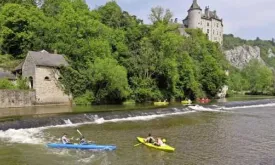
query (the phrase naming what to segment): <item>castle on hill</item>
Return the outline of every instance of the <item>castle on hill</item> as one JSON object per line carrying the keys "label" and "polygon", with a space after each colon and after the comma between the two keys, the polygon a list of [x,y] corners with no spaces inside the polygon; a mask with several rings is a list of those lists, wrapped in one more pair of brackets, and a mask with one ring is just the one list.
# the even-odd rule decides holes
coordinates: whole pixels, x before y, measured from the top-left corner
{"label": "castle on hill", "polygon": [[187,28],[197,29],[198,28],[202,30],[205,34],[207,34],[209,40],[220,43],[222,46],[223,42],[223,21],[217,14],[216,10],[212,11],[208,8],[210,7],[205,7],[204,13],[201,8],[198,4],[197,0],[193,0],[193,2],[188,11],[188,15],[183,21],[183,23],[181,27],[182,29]]}

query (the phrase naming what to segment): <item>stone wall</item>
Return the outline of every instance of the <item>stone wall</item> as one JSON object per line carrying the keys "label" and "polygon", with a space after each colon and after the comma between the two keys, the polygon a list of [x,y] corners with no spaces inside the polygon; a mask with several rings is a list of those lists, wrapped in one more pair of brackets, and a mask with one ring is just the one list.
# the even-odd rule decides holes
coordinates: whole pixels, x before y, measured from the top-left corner
{"label": "stone wall", "polygon": [[32,106],[35,102],[35,91],[15,90],[0,90],[0,108],[6,108],[17,107],[21,107]]}
{"label": "stone wall", "polygon": [[[29,87],[32,89],[35,89],[35,83],[36,85],[35,78],[35,63],[31,56],[29,55],[28,54],[25,60],[23,65],[22,66],[22,76],[28,79],[29,83]],[[33,82],[30,82],[31,81]]]}
{"label": "stone wall", "polygon": [[56,68],[37,66],[35,71],[36,82],[35,86],[36,94],[36,103],[39,104],[50,104],[48,103],[55,104],[70,104],[70,97],[63,92],[62,87],[58,80],[60,78],[60,74],[59,70],[55,69]]}

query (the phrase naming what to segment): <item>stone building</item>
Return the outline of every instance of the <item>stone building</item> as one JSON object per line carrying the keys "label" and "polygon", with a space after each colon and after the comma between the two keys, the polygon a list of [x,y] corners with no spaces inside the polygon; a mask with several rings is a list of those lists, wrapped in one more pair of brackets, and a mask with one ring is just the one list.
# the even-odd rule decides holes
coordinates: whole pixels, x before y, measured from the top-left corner
{"label": "stone building", "polygon": [[219,17],[218,16],[216,11],[210,11],[209,7],[206,7],[203,14],[201,7],[200,9],[200,7],[197,2],[197,0],[193,0],[193,2],[191,6],[188,11],[188,15],[183,21],[182,27],[180,28],[191,28],[195,29],[197,28],[201,29],[204,33],[208,35],[209,40],[220,43],[222,46],[223,40],[223,20]]}
{"label": "stone building", "polygon": [[17,76],[21,76],[28,79],[29,87],[35,90],[36,104],[45,104],[54,103],[52,104],[61,103],[66,103],[64,104],[70,103],[70,97],[63,92],[61,84],[59,82],[60,76],[59,67],[63,65],[67,66],[68,64],[63,55],[57,54],[51,54],[44,50],[39,52],[29,51],[24,61],[20,65],[15,68],[13,72]]}

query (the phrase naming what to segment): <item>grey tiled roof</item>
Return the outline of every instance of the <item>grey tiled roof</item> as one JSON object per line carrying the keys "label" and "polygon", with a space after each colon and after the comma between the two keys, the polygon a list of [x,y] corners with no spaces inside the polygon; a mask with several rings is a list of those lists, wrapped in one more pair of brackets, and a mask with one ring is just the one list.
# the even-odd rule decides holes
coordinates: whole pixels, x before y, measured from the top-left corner
{"label": "grey tiled roof", "polygon": [[[43,50],[39,52],[31,51],[28,52],[28,56],[32,56],[31,57],[34,61],[35,65],[40,66],[57,67],[62,66],[60,65],[68,66],[68,64],[63,55],[58,54],[54,54],[48,53],[49,52]],[[14,70],[18,70],[22,69],[22,68],[24,61],[18,65]]]}
{"label": "grey tiled roof", "polygon": [[21,70],[24,62],[23,60],[13,71]]}
{"label": "grey tiled roof", "polygon": [[191,5],[189,10],[187,11],[197,9],[201,10],[200,6],[198,5],[197,0],[193,0],[193,1],[192,5]]}
{"label": "grey tiled roof", "polygon": [[29,55],[31,56],[34,61],[36,65],[40,66],[44,66],[57,67],[63,65],[67,66],[68,64],[63,55],[57,54],[51,54],[45,51],[37,52],[33,51],[29,51]]}
{"label": "grey tiled roof", "polygon": [[16,80],[16,76],[9,72],[5,71],[0,71],[0,80],[2,78],[6,78],[10,80]]}

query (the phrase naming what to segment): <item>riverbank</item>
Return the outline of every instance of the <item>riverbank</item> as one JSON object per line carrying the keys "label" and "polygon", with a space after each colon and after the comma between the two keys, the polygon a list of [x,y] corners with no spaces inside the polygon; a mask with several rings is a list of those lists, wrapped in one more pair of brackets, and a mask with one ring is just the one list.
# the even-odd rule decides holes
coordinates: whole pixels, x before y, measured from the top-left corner
{"label": "riverbank", "polygon": [[[92,113],[103,113],[123,111],[129,111],[141,110],[143,111],[157,109],[163,109],[172,108],[185,107],[189,105],[184,105],[178,102],[175,102],[168,105],[160,106],[156,106],[151,103],[143,104],[136,104],[114,105],[103,105],[83,106],[79,106],[57,105],[41,105],[28,107],[18,108],[0,108],[0,121],[6,121],[19,119],[24,118],[38,117],[49,116],[56,116],[64,114],[65,115],[75,114]],[[254,96],[240,95],[236,95],[233,97],[215,100],[211,100],[211,102],[207,104],[201,104],[194,102],[193,105],[209,105],[218,104],[216,105],[223,104],[228,102],[239,101],[259,100],[270,99],[275,99],[275,96]]]}

